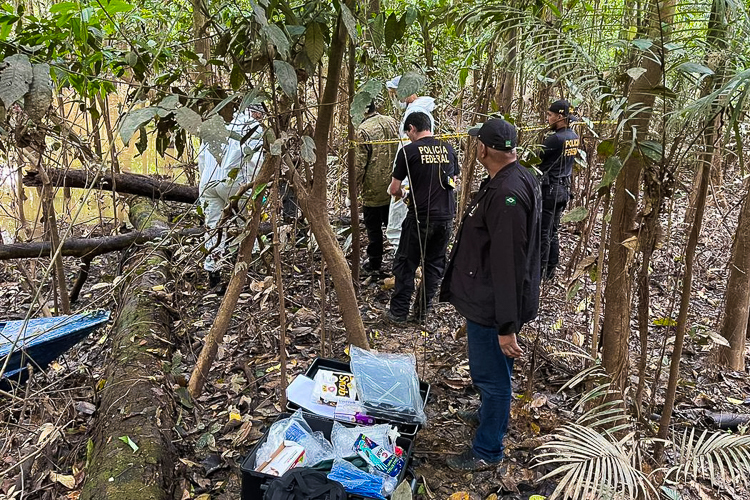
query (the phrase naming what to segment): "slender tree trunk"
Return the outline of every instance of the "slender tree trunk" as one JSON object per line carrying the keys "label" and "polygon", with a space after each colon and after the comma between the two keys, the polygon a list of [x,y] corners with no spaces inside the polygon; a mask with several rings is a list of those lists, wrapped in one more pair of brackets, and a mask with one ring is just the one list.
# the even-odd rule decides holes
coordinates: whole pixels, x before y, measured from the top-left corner
{"label": "slender tree trunk", "polygon": [[[623,244],[633,233],[639,196],[641,173],[645,162],[639,154],[632,154],[625,163],[616,182],[610,233],[607,281],[605,292],[605,310],[602,335],[603,341],[603,366],[612,377],[614,386],[622,391],[627,384],[629,361],[630,316],[632,300],[632,269],[635,249]],[[652,3],[650,10],[650,20],[653,27],[651,36],[657,46],[651,54],[641,57],[639,65],[647,71],[631,84],[628,99],[628,106],[635,114],[628,120],[628,132],[623,141],[628,147],[634,142],[639,142],[648,137],[648,129],[652,114],[655,95],[652,89],[662,84],[663,76],[664,45],[669,39],[668,34],[661,31],[670,25],[674,12],[674,2],[670,0],[670,4]]]}
{"label": "slender tree trunk", "polygon": [[[692,288],[692,279],[695,251],[700,233],[705,205],[710,175],[710,169],[704,168],[700,179],[697,202],[694,208],[695,214],[685,253],[685,272],[683,278],[680,307],[677,322],[673,352],[671,358],[669,379],[659,426],[658,437],[654,449],[654,457],[657,462],[661,462],[664,442],[667,437],[675,400],[677,384],[679,377],[679,368],[682,352]],[[711,152],[704,153],[710,156]]]}
{"label": "slender tree trunk", "polygon": [[276,285],[276,289],[279,301],[279,329],[280,327],[279,340],[280,374],[281,375],[280,386],[280,406],[285,409],[287,402],[286,392],[287,384],[287,368],[286,345],[286,313],[284,291],[283,277],[277,219],[279,210],[279,173],[277,169],[275,176],[275,180],[273,188],[273,207],[271,211],[271,222],[272,226],[275,276]]}
{"label": "slender tree trunk", "polygon": [[296,192],[303,212],[308,220],[329,269],[338,298],[339,306],[350,343],[369,350],[369,346],[358,306],[351,274],[348,264],[331,225],[327,211],[327,170],[328,141],[338,89],[347,35],[343,21],[339,15],[335,28],[336,37],[331,46],[328,64],[328,71],[322,96],[318,110],[318,116],[313,139],[316,147],[316,160],[313,170],[313,178],[307,184],[296,170],[293,175]]}
{"label": "slender tree trunk", "polygon": [[[193,11],[193,34],[195,41],[194,51],[207,62],[210,58],[210,39],[205,33],[206,18],[204,14],[205,8],[202,0],[191,0]],[[212,85],[212,73],[207,64],[203,65],[200,61],[195,63],[198,73],[196,80],[206,85]]]}
{"label": "slender tree trunk", "polygon": [[[50,237],[51,249],[51,256],[54,262],[55,275],[57,280],[62,311],[63,314],[70,314],[70,303],[65,274],[65,270],[62,256],[62,252],[58,250],[61,245],[60,239],[53,202],[54,196],[52,186],[41,164],[41,156],[37,167],[43,179],[42,196],[43,211],[47,224]],[[59,314],[60,310],[55,313]]]}
{"label": "slender tree trunk", "polygon": [[726,293],[725,307],[720,334],[729,341],[730,347],[720,346],[718,354],[718,363],[740,372],[745,371],[745,346],[748,329],[748,316],[750,312],[750,197],[746,193],[739,219],[730,262],[730,273]]}
{"label": "slender tree trunk", "polygon": [[[358,191],[356,169],[356,150],[352,145],[355,138],[355,130],[351,119],[347,116],[348,134],[347,163],[348,169],[348,187],[350,203],[351,227],[352,242],[351,251],[351,266],[352,278],[356,288],[359,283],[360,263],[360,232],[358,198]],[[355,49],[354,45],[350,40],[349,44],[348,81],[349,96],[348,101],[349,109],[351,107],[356,89],[355,86],[355,74],[356,66]]]}
{"label": "slender tree trunk", "polygon": [[[236,265],[215,320],[205,338],[203,347],[190,378],[188,389],[193,398],[200,396],[221,342],[230,324],[239,296],[247,281],[247,268],[252,261],[252,251],[261,217],[261,203],[263,196],[261,192],[251,206],[253,216],[245,231],[245,236],[240,243]],[[253,185],[260,186],[268,182],[272,175],[280,166],[280,157],[276,156],[267,157]]]}
{"label": "slender tree trunk", "polygon": [[503,71],[503,76],[500,99],[498,103],[498,107],[502,113],[510,113],[513,100],[515,84],[516,63],[517,49],[517,28],[514,27],[509,30],[508,41],[507,67]]}

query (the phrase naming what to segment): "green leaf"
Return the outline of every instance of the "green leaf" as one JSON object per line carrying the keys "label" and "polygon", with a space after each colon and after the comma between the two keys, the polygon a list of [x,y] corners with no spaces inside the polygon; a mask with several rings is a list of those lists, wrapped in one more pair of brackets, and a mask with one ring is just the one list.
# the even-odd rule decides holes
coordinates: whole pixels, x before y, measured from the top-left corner
{"label": "green leaf", "polygon": [[350,117],[354,126],[358,126],[364,118],[365,111],[374,98],[375,99],[382,89],[382,83],[375,79],[371,79],[361,87],[358,93],[354,96],[350,110]]}
{"label": "green leaf", "polygon": [[189,108],[181,107],[174,110],[176,122],[180,127],[192,135],[198,136],[200,132],[200,127],[203,121],[199,114]]}
{"label": "green leaf", "polygon": [[93,458],[93,454],[95,448],[93,440],[90,437],[87,442],[86,449],[86,468],[90,465]]}
{"label": "green leaf", "polygon": [[384,44],[385,22],[385,15],[381,12],[371,21],[370,26],[370,32],[372,37],[373,45],[376,47],[380,47]]}
{"label": "green leaf", "polygon": [[104,8],[106,12],[110,15],[114,15],[118,13],[122,13],[131,11],[134,7],[134,6],[122,0],[111,0]]}
{"label": "green leaf", "polygon": [[400,99],[404,99],[413,94],[418,94],[426,82],[426,77],[415,71],[410,71],[403,75],[399,82],[397,90],[397,97]]}
{"label": "green leaf", "polygon": [[274,71],[276,75],[276,78],[285,94],[290,97],[294,97],[297,92],[297,77],[294,68],[289,64],[278,59],[273,61]]}
{"label": "green leaf", "polygon": [[230,85],[233,90],[238,90],[242,86],[245,81],[245,75],[240,65],[236,63],[232,68],[230,76]]}
{"label": "green leaf", "polygon": [[670,318],[662,317],[664,318],[657,318],[652,321],[653,325],[658,326],[668,327],[672,327],[677,326],[677,322],[674,319]]}
{"label": "green leaf", "polygon": [[321,59],[325,52],[326,47],[324,34],[319,23],[312,23],[307,29],[305,33],[305,50],[310,61],[315,66]]}
{"label": "green leaf", "polygon": [[123,436],[119,437],[119,439],[129,446],[132,450],[134,453],[138,451],[139,447],[137,446],[135,442],[133,442],[129,436]]}
{"label": "green leaf", "polygon": [[313,138],[306,135],[302,137],[301,157],[304,161],[310,164],[314,164],[316,160],[315,145]]}
{"label": "green leaf", "polygon": [[210,152],[216,159],[219,164],[222,161],[224,148],[229,138],[229,132],[223,119],[218,115],[213,115],[208,119],[203,121],[199,127],[198,132],[202,142],[206,144]]}
{"label": "green leaf", "polygon": [[250,0],[250,4],[251,4],[256,21],[262,26],[266,26],[268,23],[265,12],[265,10],[254,1]]}
{"label": "green leaf", "polygon": [[266,183],[259,184],[261,185],[256,186],[252,194],[252,199],[253,201],[257,199],[260,194],[266,189],[267,185]]}
{"label": "green leaf", "polygon": [[60,3],[55,3],[50,6],[49,9],[50,14],[64,14],[70,12],[77,12],[78,8],[78,4],[75,2],[58,2]]}
{"label": "green leaf", "polygon": [[691,62],[687,62],[679,65],[676,69],[684,73],[693,73],[709,75],[713,75],[715,73],[711,69],[703,65],[697,63]]}
{"label": "green leaf", "polygon": [[615,152],[615,144],[614,139],[607,139],[600,142],[597,147],[597,153],[602,156],[607,157],[612,156]]}
{"label": "green leaf", "polygon": [[395,14],[396,13],[391,13],[387,19],[385,23],[384,35],[386,48],[390,48],[397,39],[398,23],[398,19]]}
{"label": "green leaf", "polygon": [[191,410],[194,406],[192,399],[188,390],[186,387],[180,387],[174,392],[178,397],[179,403],[184,407]]}
{"label": "green leaf", "polygon": [[341,9],[341,13],[342,19],[349,35],[353,43],[357,43],[357,37],[356,20],[347,6],[342,2],[338,2]]}
{"label": "green leaf", "polygon": [[643,51],[647,50],[653,45],[653,41],[649,39],[636,39],[631,42],[634,46]]}
{"label": "green leaf", "polygon": [[604,168],[604,174],[602,179],[596,189],[597,191],[605,187],[609,187],[616,179],[619,173],[623,166],[622,162],[620,158],[616,156],[612,156],[605,161]]}
{"label": "green leaf", "polygon": [[576,279],[569,287],[566,293],[566,297],[568,301],[572,300],[573,298],[580,289],[582,285],[581,284],[580,280]]}
{"label": "green leaf", "polygon": [[406,9],[406,18],[405,20],[407,25],[411,25],[419,15],[419,10],[415,7],[412,5],[408,5]]}
{"label": "green leaf", "polygon": [[640,148],[643,155],[655,162],[661,162],[663,155],[663,148],[661,143],[654,141],[646,140],[644,141],[639,141],[638,144]]}
{"label": "green leaf", "polygon": [[290,45],[289,41],[285,33],[275,24],[269,24],[262,27],[261,32],[269,42],[275,46],[279,54],[284,58],[288,57]]}
{"label": "green leaf", "polygon": [[133,134],[144,125],[150,121],[157,113],[158,109],[154,107],[147,107],[132,111],[126,114],[122,119],[120,130],[120,137],[124,144],[128,144]]}
{"label": "green leaf", "polygon": [[574,222],[579,222],[585,219],[588,215],[588,211],[585,207],[579,206],[564,215],[561,219],[561,223]]}
{"label": "green leaf", "polygon": [[16,102],[22,98],[29,91],[33,78],[33,69],[28,57],[23,54],[15,54],[5,58],[2,62],[0,73],[0,98],[8,109]]}
{"label": "green leaf", "polygon": [[282,147],[284,143],[284,140],[280,138],[280,139],[275,140],[274,142],[270,144],[269,149],[271,155],[276,156],[280,156],[282,152]]}

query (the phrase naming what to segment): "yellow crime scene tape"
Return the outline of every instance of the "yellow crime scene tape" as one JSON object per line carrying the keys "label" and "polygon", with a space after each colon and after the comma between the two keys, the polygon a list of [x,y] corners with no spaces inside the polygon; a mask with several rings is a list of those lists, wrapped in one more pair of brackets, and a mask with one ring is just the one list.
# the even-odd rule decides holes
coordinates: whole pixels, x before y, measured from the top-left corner
{"label": "yellow crime scene tape", "polygon": [[[350,149],[359,145],[378,145],[406,143],[411,142],[407,139],[385,139],[383,140],[357,141],[350,141]],[[458,139],[468,137],[468,132],[463,133],[441,134],[434,135],[434,138],[441,140]],[[543,130],[549,128],[546,126],[536,126],[534,127],[523,127],[519,129],[525,132]],[[614,124],[618,122],[611,120],[605,121],[593,121],[589,123],[596,125],[603,124]],[[573,126],[586,125],[586,123],[581,121],[577,121],[570,124]]]}

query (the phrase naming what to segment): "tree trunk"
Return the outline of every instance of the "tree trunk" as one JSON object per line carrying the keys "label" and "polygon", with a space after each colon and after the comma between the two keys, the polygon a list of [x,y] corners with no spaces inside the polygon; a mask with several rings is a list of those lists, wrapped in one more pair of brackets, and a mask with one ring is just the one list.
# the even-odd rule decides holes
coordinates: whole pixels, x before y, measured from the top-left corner
{"label": "tree trunk", "polygon": [[719,363],[733,370],[744,372],[745,368],[745,345],[748,328],[748,316],[750,312],[750,196],[746,195],[740,215],[730,262],[730,273],[727,285],[725,307],[720,334],[729,341],[730,347],[720,346],[718,354]]}
{"label": "tree trunk", "polygon": [[[261,202],[264,194],[260,192],[251,206],[253,211],[252,218],[245,230],[245,235],[239,246],[237,262],[215,320],[204,340],[204,345],[190,377],[188,388],[192,397],[197,398],[201,394],[221,342],[230,324],[239,297],[247,281],[247,268],[252,261],[252,251],[256,238],[261,216]],[[267,157],[257,177],[254,182],[254,186],[261,186],[268,182],[272,174],[280,165],[280,158],[277,156]]]}
{"label": "tree trunk", "polygon": [[[356,170],[356,150],[352,145],[356,138],[354,126],[351,119],[347,116],[348,134],[347,162],[348,172],[348,186],[350,203],[351,227],[352,242],[351,251],[351,270],[353,282],[357,285],[359,284],[360,266],[360,236],[359,209],[357,199],[358,190]],[[356,68],[355,49],[354,45],[350,40],[349,45],[348,78],[348,88],[349,92],[348,101],[349,108],[351,108],[355,92],[355,72]]]}
{"label": "tree trunk", "polygon": [[[150,247],[134,254],[126,261],[124,275],[128,277],[120,292],[121,307],[110,336],[112,349],[104,378],[106,382],[93,426],[94,449],[81,496],[81,500],[166,500],[172,498],[176,453],[172,443],[172,399],[164,393],[171,390],[163,385],[162,363],[169,359],[170,343],[169,313],[150,293],[152,288],[171,280],[169,261],[165,251],[159,248]],[[169,229],[165,219],[155,211],[152,204],[140,199],[130,207],[130,221],[140,229],[165,231]],[[138,451],[134,451],[122,438],[128,438],[138,446]]]}
{"label": "tree trunk", "polygon": [[[124,194],[130,194],[155,199],[193,204],[198,198],[198,187],[185,185],[138,174],[114,174],[107,172],[103,172],[97,177],[84,170],[67,170],[51,168],[46,168],[45,170],[53,186],[87,189],[92,188],[118,192]],[[28,169],[23,178],[23,184],[27,186],[40,187],[44,184],[38,171]]]}
{"label": "tree trunk", "polygon": [[[338,89],[347,34],[340,14],[336,24],[336,38],[331,45],[325,86],[320,103],[314,138],[316,149],[316,159],[313,170],[313,177],[305,182],[297,170],[292,174],[295,188],[303,213],[308,220],[325,260],[338,296],[339,305],[349,342],[360,347],[369,349],[369,345],[360,313],[349,266],[330,223],[327,211],[327,171],[328,141],[334,109],[337,99]],[[351,6],[352,2],[348,0],[347,5]]]}
{"label": "tree trunk", "polygon": [[[636,151],[626,161],[616,181],[611,224],[604,318],[602,330],[603,366],[612,377],[614,387],[623,390],[627,383],[629,360],[630,317],[632,300],[632,280],[634,249],[623,244],[633,233],[639,195],[641,173],[643,169],[643,159]],[[634,114],[630,117],[624,142],[628,147],[634,142],[639,142],[648,137],[648,129],[652,114],[655,95],[652,89],[662,84],[663,74],[664,49],[663,45],[652,50],[658,57],[651,54],[642,56],[639,64],[647,71],[632,83],[628,97],[628,107]],[[663,5],[652,4],[650,8],[650,21],[655,31],[651,37],[656,45],[668,42],[668,33],[660,33],[659,28],[670,25],[674,10],[674,3]]]}

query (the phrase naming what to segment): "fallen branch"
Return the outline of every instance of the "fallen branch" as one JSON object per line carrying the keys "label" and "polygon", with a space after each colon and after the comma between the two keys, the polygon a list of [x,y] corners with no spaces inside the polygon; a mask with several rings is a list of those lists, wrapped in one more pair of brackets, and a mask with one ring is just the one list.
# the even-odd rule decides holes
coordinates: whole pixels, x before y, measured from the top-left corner
{"label": "fallen branch", "polygon": [[[193,204],[198,200],[198,187],[181,184],[144,175],[123,173],[115,174],[108,172],[103,172],[97,177],[84,170],[68,170],[47,168],[46,172],[52,185],[59,187],[79,188],[84,189],[93,188],[141,196],[149,198]],[[42,187],[42,180],[39,172],[34,170],[28,170],[23,178],[23,185],[37,187]]]}
{"label": "fallen branch", "polygon": [[[178,231],[173,231],[166,229],[150,229],[143,231],[137,231],[115,236],[73,239],[65,240],[62,244],[61,255],[85,258],[89,259],[102,254],[125,249],[133,245],[146,243],[146,242],[174,235],[181,237],[201,235],[206,231],[202,228],[191,228]],[[0,260],[22,259],[31,258],[49,257],[51,253],[51,242],[32,242],[30,243],[18,243],[7,245],[0,245]]]}

